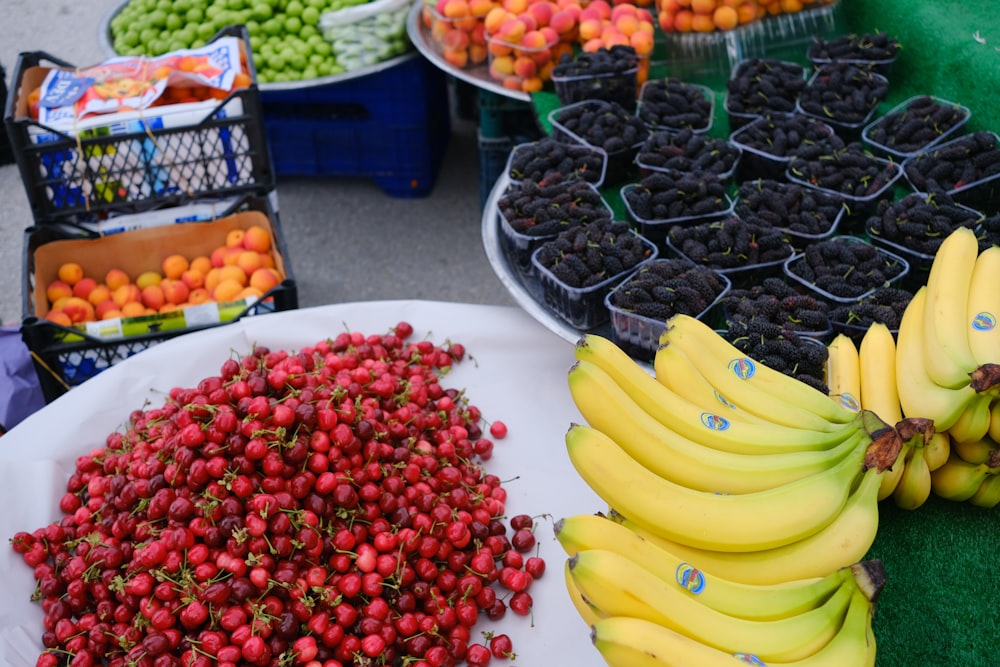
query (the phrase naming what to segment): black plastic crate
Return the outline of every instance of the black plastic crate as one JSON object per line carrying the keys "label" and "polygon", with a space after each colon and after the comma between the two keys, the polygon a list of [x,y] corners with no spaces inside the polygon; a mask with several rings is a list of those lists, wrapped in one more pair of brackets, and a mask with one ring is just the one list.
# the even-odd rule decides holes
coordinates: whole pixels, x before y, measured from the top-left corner
{"label": "black plastic crate", "polygon": [[[0,165],[14,163],[14,158],[5,125],[0,125]],[[8,91],[6,81],[6,72],[3,66],[0,64],[0,108],[5,108],[8,96]]]}
{"label": "black plastic crate", "polygon": [[[275,249],[284,260],[284,280],[256,302],[244,307],[230,319],[194,325],[172,330],[157,330],[151,326],[149,332],[113,339],[103,338],[60,325],[38,316],[33,298],[34,288],[35,252],[45,244],[66,239],[98,239],[99,235],[56,225],[33,226],[24,231],[22,290],[24,316],[21,326],[22,337],[32,356],[45,400],[50,402],[67,391],[83,383],[115,364],[157,344],[187,333],[229,324],[251,315],[290,310],[298,307],[297,289],[278,215],[267,197],[247,196],[231,212],[258,211],[266,214],[271,224]],[[194,225],[203,223],[192,222],[179,224]]]}
{"label": "black plastic crate", "polygon": [[137,119],[71,135],[27,118],[15,118],[18,96],[26,70],[32,67],[74,68],[70,64],[41,51],[20,53],[13,72],[10,95],[5,106],[5,124],[36,223],[61,220],[80,214],[109,210],[136,211],[193,199],[266,191],[275,187],[275,176],[263,126],[261,102],[246,29],[242,26],[233,26],[220,31],[212,41],[229,36],[241,38],[250,86],[235,90],[216,104],[208,103],[181,117],[169,117],[179,109],[165,106],[146,109]]}

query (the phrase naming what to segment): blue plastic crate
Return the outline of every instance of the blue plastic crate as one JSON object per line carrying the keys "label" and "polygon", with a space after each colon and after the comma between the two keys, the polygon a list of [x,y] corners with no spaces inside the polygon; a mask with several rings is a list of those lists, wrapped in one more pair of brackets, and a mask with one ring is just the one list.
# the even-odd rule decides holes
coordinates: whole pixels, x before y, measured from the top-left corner
{"label": "blue plastic crate", "polygon": [[360,177],[373,179],[388,195],[400,197],[420,197],[428,195],[433,188],[451,134],[450,113],[446,74],[415,53],[395,65],[367,75],[332,84],[262,92],[264,124],[277,176]]}

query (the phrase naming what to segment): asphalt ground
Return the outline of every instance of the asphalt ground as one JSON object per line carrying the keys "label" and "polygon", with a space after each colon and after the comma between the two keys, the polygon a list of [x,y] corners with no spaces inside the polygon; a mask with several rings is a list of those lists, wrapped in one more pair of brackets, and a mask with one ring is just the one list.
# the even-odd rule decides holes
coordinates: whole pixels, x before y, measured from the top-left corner
{"label": "asphalt ground", "polygon": [[[482,245],[481,229],[479,139],[477,122],[457,112],[454,99],[450,105],[451,129],[444,158],[430,195],[414,198],[389,196],[376,182],[364,177],[277,178],[278,214],[298,292],[299,307],[358,301],[398,299],[425,299],[478,304],[511,304],[515,303],[490,266]],[[22,52],[41,51],[80,67],[96,64],[107,58],[99,33],[102,24],[122,0],[88,0],[84,3],[61,0],[38,0],[30,3],[0,0],[0,66],[4,66],[8,87],[17,57]],[[0,322],[10,325],[23,318],[22,293],[25,272],[23,256],[25,230],[34,223],[18,168],[13,163],[0,166],[0,263],[3,287],[0,291]]]}

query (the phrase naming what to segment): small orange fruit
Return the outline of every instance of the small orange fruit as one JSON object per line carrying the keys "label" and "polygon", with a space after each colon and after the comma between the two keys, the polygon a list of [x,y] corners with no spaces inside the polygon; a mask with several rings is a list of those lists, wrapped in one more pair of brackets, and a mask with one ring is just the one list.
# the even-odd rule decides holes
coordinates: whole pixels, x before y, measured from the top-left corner
{"label": "small orange fruit", "polygon": [[83,278],[84,274],[82,266],[78,263],[74,262],[65,262],[59,266],[57,274],[60,280],[72,286],[76,284],[79,280]]}
{"label": "small orange fruit", "polygon": [[162,260],[162,269],[163,275],[167,278],[176,280],[180,278],[184,271],[188,270],[189,266],[189,260],[184,256],[180,254],[172,254]]}

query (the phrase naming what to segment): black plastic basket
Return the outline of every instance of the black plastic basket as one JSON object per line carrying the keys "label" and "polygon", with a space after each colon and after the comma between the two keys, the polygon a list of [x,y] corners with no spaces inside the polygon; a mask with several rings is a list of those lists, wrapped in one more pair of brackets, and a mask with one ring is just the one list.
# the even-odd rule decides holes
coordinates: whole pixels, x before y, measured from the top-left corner
{"label": "black plastic basket", "polygon": [[231,35],[242,39],[251,84],[228,95],[215,105],[208,104],[175,127],[158,127],[163,107],[147,109],[142,116],[128,126],[99,128],[74,136],[26,118],[15,118],[17,99],[26,70],[34,66],[75,67],[42,51],[20,53],[14,70],[4,120],[35,222],[61,221],[76,215],[106,211],[138,211],[197,198],[217,197],[270,190],[275,186],[275,175],[265,133],[260,96],[245,26],[230,26],[219,32],[212,41]]}
{"label": "black plastic basket", "polygon": [[157,331],[114,339],[105,339],[62,326],[36,315],[32,298],[35,251],[46,243],[72,238],[99,238],[96,234],[54,225],[35,226],[25,229],[22,283],[24,316],[21,327],[22,337],[32,357],[45,399],[49,402],[117,363],[157,344],[187,333],[229,324],[251,315],[296,309],[298,305],[297,289],[278,215],[267,197],[247,196],[231,211],[254,210],[266,213],[271,221],[276,251],[285,259],[285,279],[256,302],[247,306],[232,319],[220,322],[202,324],[166,331]]}

